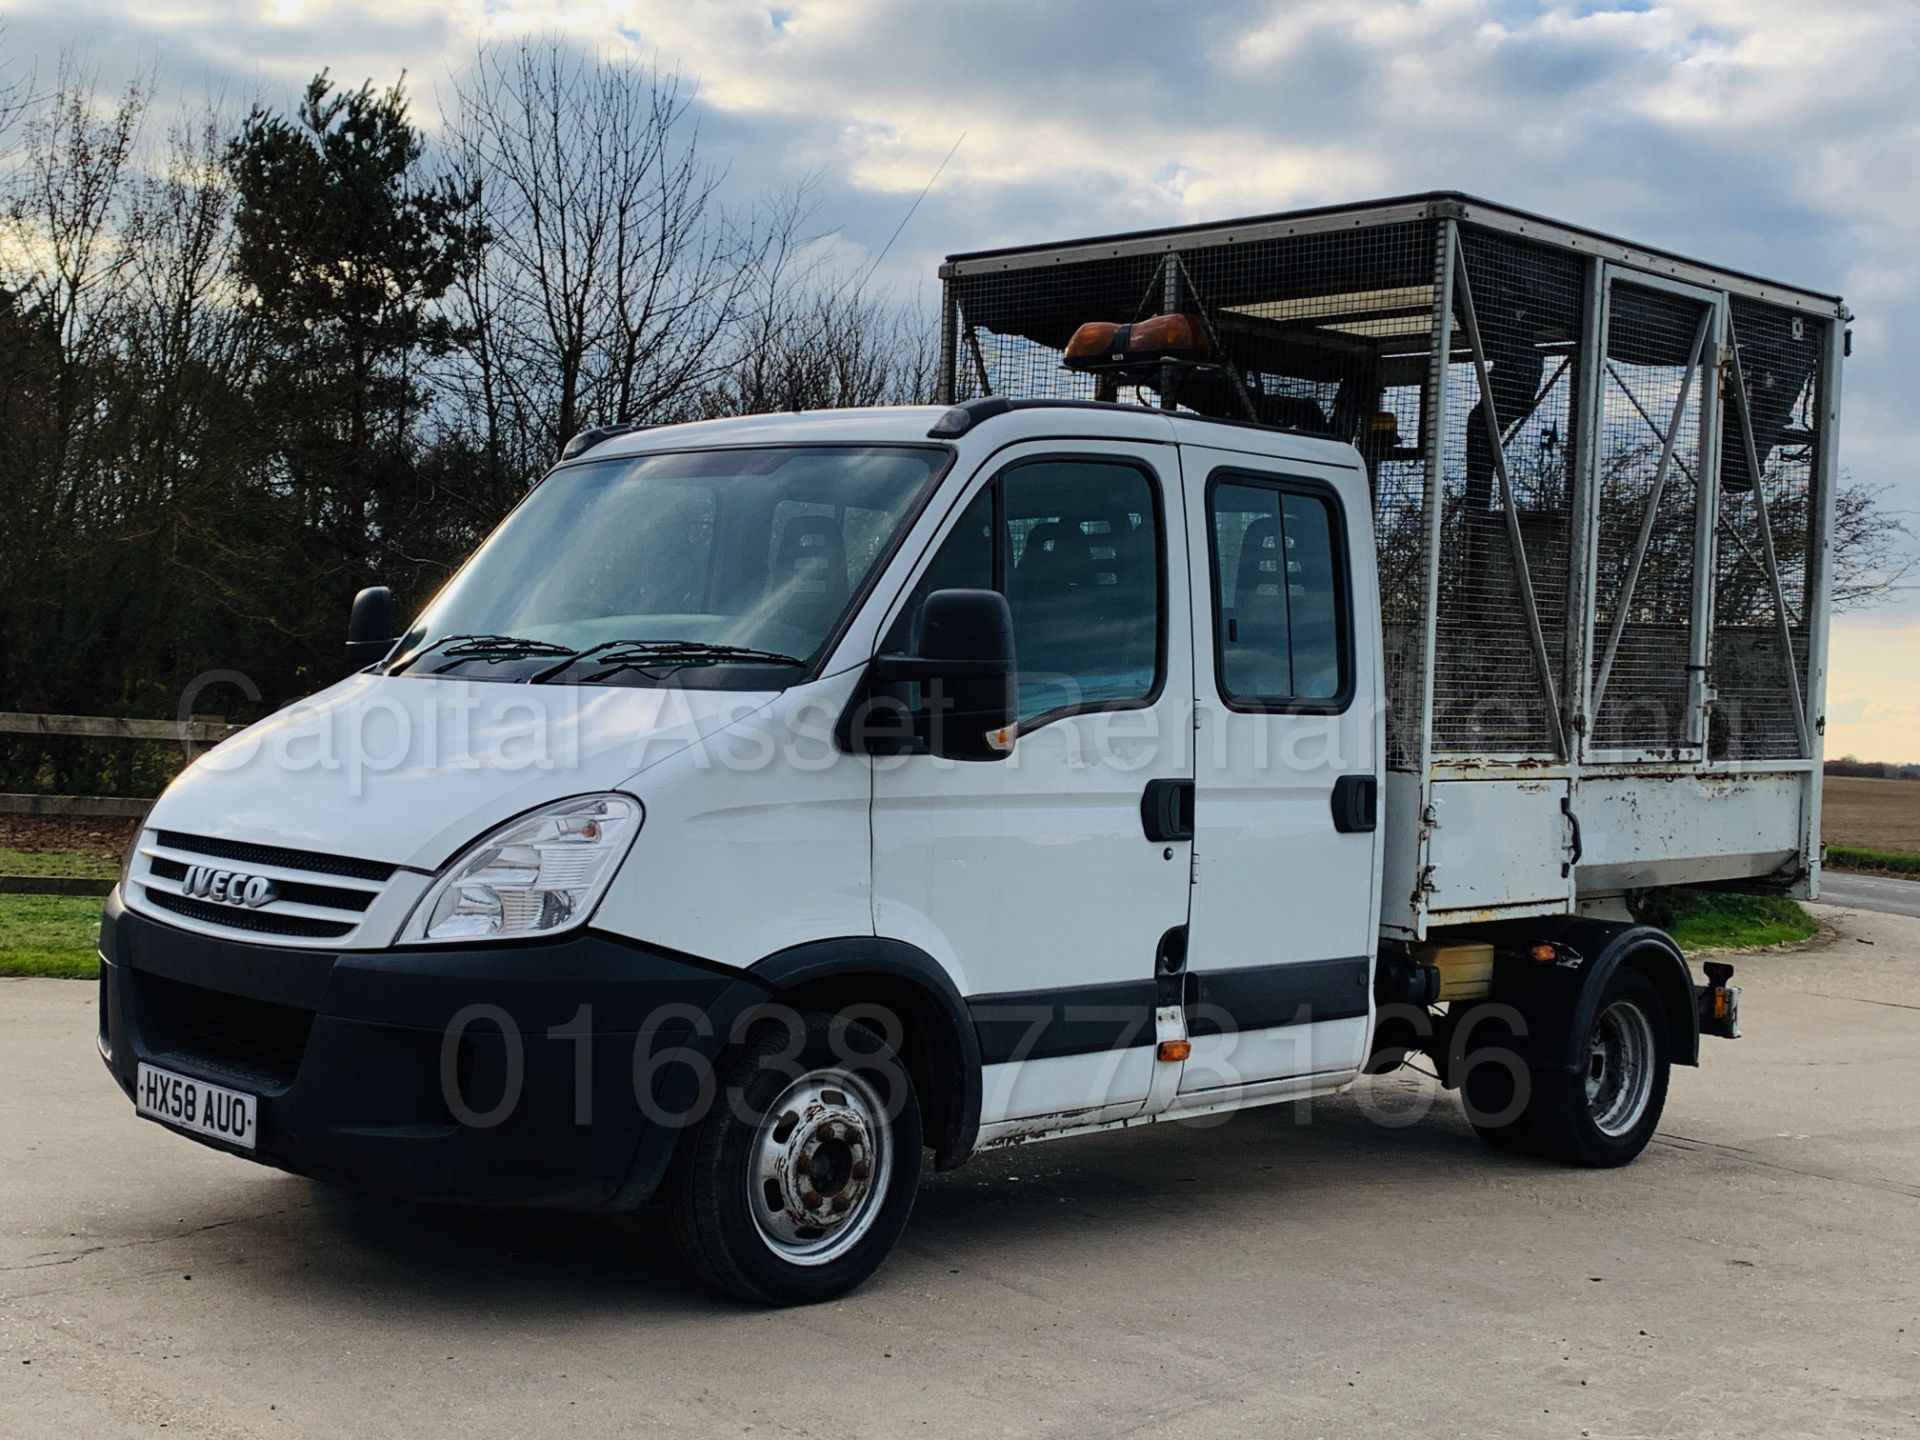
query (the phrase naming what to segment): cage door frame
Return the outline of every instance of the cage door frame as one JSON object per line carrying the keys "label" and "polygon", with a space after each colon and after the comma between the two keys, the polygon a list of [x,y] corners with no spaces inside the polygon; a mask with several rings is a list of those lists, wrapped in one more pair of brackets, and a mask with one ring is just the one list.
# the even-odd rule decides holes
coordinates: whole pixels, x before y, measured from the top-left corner
{"label": "cage door frame", "polygon": [[[1579,591],[1584,632],[1576,691],[1582,762],[1599,764],[1645,762],[1705,763],[1712,692],[1709,686],[1719,498],[1721,384],[1730,317],[1726,293],[1611,262],[1600,263],[1598,326],[1587,412],[1592,437],[1580,456],[1585,542]],[[1657,507],[1675,470],[1692,482],[1695,496],[1687,658],[1686,714],[1683,736],[1675,749],[1644,745],[1610,746],[1597,743],[1600,717],[1657,516]],[[1633,550],[1605,632],[1601,631],[1599,566],[1602,547],[1602,474],[1606,401],[1609,389],[1619,389],[1663,451],[1648,504],[1641,512]],[[1678,402],[1666,416],[1648,407],[1621,375],[1610,352],[1617,285],[1676,297],[1702,307]],[[1698,451],[1691,465],[1679,456],[1677,428],[1693,405],[1698,409]]]}

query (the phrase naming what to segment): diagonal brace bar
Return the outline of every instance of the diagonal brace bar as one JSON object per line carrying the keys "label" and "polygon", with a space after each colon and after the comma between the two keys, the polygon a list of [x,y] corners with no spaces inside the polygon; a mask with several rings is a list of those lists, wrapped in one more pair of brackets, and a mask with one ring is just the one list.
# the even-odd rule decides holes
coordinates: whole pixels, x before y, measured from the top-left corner
{"label": "diagonal brace bar", "polygon": [[1644,511],[1636,541],[1615,605],[1615,610],[1593,688],[1591,705],[1594,716],[1599,715],[1630,611],[1631,603],[1658,518],[1658,510],[1687,404],[1713,316],[1712,308],[1704,308],[1696,330]]}
{"label": "diagonal brace bar", "polygon": [[1168,262],[1178,267],[1179,277],[1184,281],[1187,293],[1191,295],[1194,307],[1200,317],[1213,353],[1220,357],[1222,367],[1248,419],[1259,424],[1259,417],[1239,368],[1226,352],[1207,306],[1179,252],[1170,252]]}
{"label": "diagonal brace bar", "polygon": [[986,360],[973,323],[969,319],[964,326],[964,337],[974,363],[982,395],[989,396],[993,394]]}
{"label": "diagonal brace bar", "polygon": [[1454,277],[1465,332],[1471,349],[1480,395],[1480,406],[1487,429],[1494,467],[1501,488],[1506,526],[1515,564],[1516,582],[1528,624],[1529,636],[1547,700],[1547,709],[1557,755],[1569,754],[1557,690],[1536,601],[1513,491],[1505,462],[1502,427],[1495,411],[1492,387],[1464,258],[1456,251]]}
{"label": "diagonal brace bar", "polygon": [[[1640,401],[1611,361],[1607,361],[1607,368],[1632,406],[1653,435],[1664,444],[1666,435],[1659,424]],[[1747,557],[1758,565],[1764,564],[1722,512],[1720,519],[1720,529]],[[1698,477],[1676,451],[1673,463],[1691,483],[1698,487]]]}
{"label": "diagonal brace bar", "polygon": [[[1612,361],[1608,360],[1605,366],[1622,393],[1656,439],[1666,444],[1667,433],[1642,403]],[[1676,452],[1672,462],[1690,482],[1697,484],[1697,478],[1685,461]]]}
{"label": "diagonal brace bar", "polygon": [[1519,431],[1538,409],[1560,379],[1570,368],[1571,356],[1563,356],[1554,370],[1542,385],[1532,401],[1519,415],[1503,423],[1504,441],[1511,441]]}
{"label": "diagonal brace bar", "polygon": [[1794,721],[1800,755],[1812,755],[1796,658],[1793,650],[1790,618],[1785,598],[1765,493],[1764,481],[1753,431],[1743,367],[1737,343],[1732,346],[1733,386],[1737,404],[1742,441],[1752,485],[1760,534],[1764,566],[1773,594],[1786,674],[1790,688]]}

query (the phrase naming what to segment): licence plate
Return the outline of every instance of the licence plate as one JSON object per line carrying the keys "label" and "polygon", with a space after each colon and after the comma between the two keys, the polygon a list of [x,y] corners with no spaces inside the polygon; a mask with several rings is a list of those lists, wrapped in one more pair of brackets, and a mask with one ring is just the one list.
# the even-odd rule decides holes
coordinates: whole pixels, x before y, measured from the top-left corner
{"label": "licence plate", "polygon": [[245,1149],[254,1149],[257,1138],[257,1098],[246,1094],[140,1063],[137,1067],[135,1100],[137,1114]]}

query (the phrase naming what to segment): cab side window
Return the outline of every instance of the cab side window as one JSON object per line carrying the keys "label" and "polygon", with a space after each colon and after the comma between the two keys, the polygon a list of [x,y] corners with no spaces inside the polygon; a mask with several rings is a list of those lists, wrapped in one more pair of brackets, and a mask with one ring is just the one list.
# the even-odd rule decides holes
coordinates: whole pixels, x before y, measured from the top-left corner
{"label": "cab side window", "polygon": [[1224,698],[1255,708],[1324,708],[1341,702],[1350,670],[1345,623],[1345,579],[1334,499],[1324,493],[1235,476],[1213,482],[1209,495],[1218,679]]}
{"label": "cab side window", "polygon": [[1022,725],[1051,714],[1147,704],[1158,691],[1164,627],[1164,558],[1157,489],[1144,471],[1126,463],[1091,460],[1050,460],[1016,464],[977,496],[940,549],[882,648],[904,651],[916,641],[919,611],[927,593],[955,586],[996,588],[1007,595],[1014,625]]}

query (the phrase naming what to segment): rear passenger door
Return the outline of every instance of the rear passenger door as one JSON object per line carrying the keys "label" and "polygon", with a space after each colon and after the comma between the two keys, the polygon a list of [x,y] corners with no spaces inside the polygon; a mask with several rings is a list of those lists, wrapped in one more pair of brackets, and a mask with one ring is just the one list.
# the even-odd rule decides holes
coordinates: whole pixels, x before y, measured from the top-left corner
{"label": "rear passenger door", "polygon": [[1370,1030],[1371,964],[1378,924],[1379,637],[1367,487],[1360,468],[1182,447],[1182,466],[1192,558],[1196,706],[1193,900],[1188,949],[1187,1024],[1193,1047],[1181,1080],[1179,1106],[1213,1104],[1282,1091],[1291,1081],[1351,1073],[1363,1060]]}

